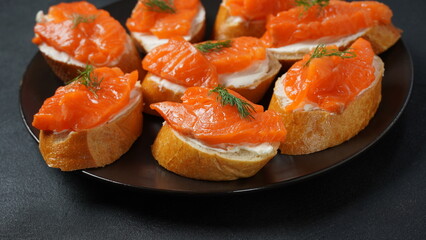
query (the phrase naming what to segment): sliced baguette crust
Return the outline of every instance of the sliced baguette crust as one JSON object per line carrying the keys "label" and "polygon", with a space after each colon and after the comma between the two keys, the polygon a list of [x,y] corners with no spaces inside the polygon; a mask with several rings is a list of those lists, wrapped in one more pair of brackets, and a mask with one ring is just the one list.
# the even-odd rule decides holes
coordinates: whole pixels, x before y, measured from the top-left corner
{"label": "sliced baguette crust", "polygon": [[70,171],[88,168],[101,167],[114,162],[122,155],[127,152],[133,143],[140,135],[142,131],[142,123],[143,119],[142,112],[142,101],[138,101],[125,113],[118,118],[92,129],[75,132],[68,132],[54,133],[51,131],[40,131],[39,139],[40,141],[39,147],[42,155],[48,166],[54,168],[59,168],[63,171]]}
{"label": "sliced baguette crust", "polygon": [[259,38],[263,35],[266,30],[265,26],[266,24],[266,20],[251,20],[237,21],[239,22],[232,21],[233,16],[230,13],[229,9],[223,4],[221,4],[218,11],[215,22],[213,32],[213,39],[220,40],[229,39],[244,36],[250,36]]}
{"label": "sliced baguette crust", "polygon": [[160,86],[157,82],[153,80],[154,74],[148,72],[143,81],[142,84],[143,100],[146,107],[144,107],[144,112],[154,115],[159,116],[159,114],[154,110],[150,109],[150,104],[160,102],[166,101],[181,102],[181,97],[183,96],[183,92],[177,92],[169,88]]}
{"label": "sliced baguette crust", "polygon": [[[350,139],[367,126],[370,120],[374,115],[378,107],[381,100],[381,82],[384,69],[383,63],[377,56],[375,60],[380,68],[380,73],[377,77],[372,86],[366,90],[347,106],[345,110],[340,114],[332,114],[327,111],[322,110],[302,111],[304,110],[289,112],[285,111],[278,96],[274,93],[268,108],[281,114],[287,131],[286,141],[280,145],[280,150],[282,154],[296,155],[312,153],[326,149],[340,144]],[[277,84],[282,83],[278,79]]]}
{"label": "sliced baguette crust", "polygon": [[[142,69],[141,63],[141,59],[139,53],[130,38],[130,36],[127,36],[128,38],[127,50],[124,50],[124,54],[120,58],[119,63],[112,65],[108,65],[108,67],[118,67],[125,73],[130,73],[131,71],[138,70],[139,78],[142,80],[146,73],[146,71]],[[67,82],[78,76],[79,72],[80,71],[84,70],[84,67],[69,63],[60,61],[51,57],[44,52],[40,49],[42,55],[52,70],[63,82]]]}
{"label": "sliced baguette crust", "polygon": [[224,86],[237,92],[252,102],[256,103],[260,101],[272,83],[281,68],[281,64],[272,54],[268,53],[267,56],[269,59],[268,64],[269,62],[269,69],[267,73],[259,80],[252,84],[244,87]]}
{"label": "sliced baguette crust", "polygon": [[[402,31],[394,26],[392,23],[388,25],[380,25],[372,27],[365,32],[361,37],[369,41],[371,44],[376,55],[377,55],[385,51],[396,43],[400,39]],[[285,52],[285,53],[275,51],[271,51],[274,56],[280,61],[283,66],[287,66],[289,67],[297,61],[301,60],[305,54],[309,54],[310,50],[308,51],[301,51],[289,53]],[[344,45],[338,46],[340,50],[347,49],[356,39],[352,41],[347,41]],[[316,45],[312,47],[312,51],[316,46]]]}
{"label": "sliced baguette crust", "polygon": [[271,159],[276,155],[276,151],[272,151],[271,153],[262,155],[250,154],[247,152],[239,154],[229,154],[218,152],[192,145],[185,141],[175,135],[175,131],[166,123],[160,130],[152,146],[152,153],[154,157],[162,167],[179,175],[190,178],[202,180],[219,181],[234,180],[240,178],[246,178],[254,175]]}

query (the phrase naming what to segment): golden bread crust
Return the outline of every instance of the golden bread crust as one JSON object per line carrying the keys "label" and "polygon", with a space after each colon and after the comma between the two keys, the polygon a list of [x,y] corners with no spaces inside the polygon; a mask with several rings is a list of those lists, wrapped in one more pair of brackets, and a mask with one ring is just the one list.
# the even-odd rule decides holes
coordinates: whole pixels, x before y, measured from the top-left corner
{"label": "golden bread crust", "polygon": [[221,40],[234,38],[244,36],[250,36],[259,38],[263,35],[266,30],[265,26],[267,21],[263,20],[255,20],[251,21],[249,20],[239,21],[235,22],[230,20],[234,17],[230,15],[229,9],[225,5],[221,4],[218,11],[215,22],[213,32],[213,39],[217,40]]}
{"label": "golden bread crust", "polygon": [[127,152],[133,143],[140,135],[142,131],[142,123],[143,119],[142,112],[142,101],[137,101],[127,112],[110,122],[106,123],[94,128],[77,132],[68,132],[54,133],[51,131],[40,131],[39,141],[40,140],[39,146],[42,156],[49,167],[59,168],[63,171],[70,171],[88,168],[101,167],[114,162],[122,155]]}
{"label": "golden bread crust", "polygon": [[[278,96],[274,92],[268,109],[273,110],[281,114],[285,126],[287,131],[286,141],[280,145],[280,150],[282,154],[296,155],[307,154],[323,150],[340,144],[350,139],[367,126],[370,120],[374,115],[378,107],[381,100],[381,81],[384,70],[383,62],[377,57],[380,61],[380,73],[376,80],[371,87],[367,89],[353,101],[349,104],[343,112],[339,114],[335,114],[322,110],[303,111],[303,110],[289,112],[285,111]],[[278,79],[277,84],[282,83]]]}
{"label": "golden bread crust", "polygon": [[260,157],[255,155],[256,160],[251,159],[243,160],[232,159],[213,151],[205,151],[192,145],[176,136],[174,130],[166,123],[160,130],[152,146],[152,154],[161,166],[170,171],[182,176],[202,180],[219,181],[234,180],[240,178],[246,178],[254,175],[271,159],[276,155],[276,151],[270,153]]}

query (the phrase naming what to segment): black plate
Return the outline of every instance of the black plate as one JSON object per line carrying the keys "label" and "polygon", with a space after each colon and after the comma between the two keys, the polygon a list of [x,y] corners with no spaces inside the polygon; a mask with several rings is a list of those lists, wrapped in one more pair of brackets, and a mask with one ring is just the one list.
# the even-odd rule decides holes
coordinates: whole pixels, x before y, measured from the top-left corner
{"label": "black plate", "polygon": [[[335,167],[354,157],[369,147],[380,138],[394,124],[406,105],[411,92],[413,81],[413,72],[411,58],[403,42],[399,42],[385,53],[381,55],[386,67],[382,90],[383,95],[382,101],[376,114],[367,127],[352,139],[338,146],[316,153],[300,156],[277,155],[264,168],[251,178],[227,182],[213,182],[193,180],[176,175],[160,167],[152,156],[150,149],[157,132],[161,128],[162,119],[144,114],[143,134],[134,144],[130,150],[117,161],[107,167],[82,171],[84,173],[103,180],[140,189],[189,193],[219,193],[249,191],[283,185],[313,176]],[[20,98],[22,117],[29,131],[37,141],[39,131],[31,126],[33,116],[41,106],[44,100],[52,95],[61,82],[52,72],[42,57],[38,52],[30,63],[23,78],[20,91]],[[123,24],[137,1],[121,1],[105,7],[117,19]],[[208,30],[211,29],[220,1],[205,0],[203,3],[207,10],[207,22]],[[263,101],[266,105],[271,95],[271,89]]]}

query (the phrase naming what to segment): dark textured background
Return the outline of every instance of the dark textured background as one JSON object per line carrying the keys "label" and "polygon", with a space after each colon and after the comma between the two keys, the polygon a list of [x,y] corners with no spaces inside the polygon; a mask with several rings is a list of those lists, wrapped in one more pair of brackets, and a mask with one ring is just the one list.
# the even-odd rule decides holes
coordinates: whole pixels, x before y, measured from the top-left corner
{"label": "dark textured background", "polygon": [[[186,239],[191,237],[199,239],[233,239],[237,238],[278,239],[426,239],[426,70],[426,13],[426,2],[422,0],[382,0],[394,10],[394,24],[404,30],[403,40],[411,51],[414,64],[414,86],[408,106],[393,128],[371,148],[347,163],[317,177],[285,187],[251,193],[216,196],[175,195],[136,191],[96,180],[80,173],[65,173],[46,167],[38,151],[37,144],[27,131],[20,117],[18,96],[19,84],[27,66],[38,49],[30,41],[33,35],[34,16],[39,9],[45,10],[58,1],[36,0],[0,0],[0,65],[1,69],[0,106],[0,154],[1,158],[0,177],[0,239],[92,239],[97,237],[120,239]],[[96,6],[101,7],[110,4],[115,0],[91,0]]]}

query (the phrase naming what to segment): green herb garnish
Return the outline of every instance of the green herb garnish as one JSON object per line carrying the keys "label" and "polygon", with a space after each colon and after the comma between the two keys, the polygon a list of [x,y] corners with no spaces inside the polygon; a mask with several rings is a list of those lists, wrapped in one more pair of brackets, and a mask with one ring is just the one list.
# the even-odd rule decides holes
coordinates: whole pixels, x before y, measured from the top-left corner
{"label": "green herb garnish", "polygon": [[320,7],[320,12],[321,12],[323,8],[327,6],[329,4],[329,0],[296,0],[296,6],[303,6],[304,10],[304,11],[302,14],[309,10],[309,8],[310,8],[317,5],[318,6]]}
{"label": "green herb garnish", "polygon": [[344,51],[340,51],[337,49],[327,49],[324,44],[319,44],[315,49],[308,60],[304,65],[305,66],[309,65],[310,61],[315,58],[320,58],[326,56],[337,56],[343,58],[351,58],[356,57],[356,53],[350,49]]}
{"label": "green herb garnish", "polygon": [[170,13],[176,13],[176,11],[173,7],[173,0],[142,0],[143,4],[147,7],[149,11],[157,12]]}
{"label": "green herb garnish", "polygon": [[100,85],[103,79],[103,78],[99,80],[97,76],[94,76],[94,74],[91,75],[92,71],[93,73],[94,67],[91,65],[86,65],[85,69],[83,71],[79,71],[79,75],[73,79],[65,83],[67,84],[67,85],[77,81],[78,82],[83,85],[85,85],[88,89],[89,90],[97,96],[96,92],[100,89]]}
{"label": "green herb garnish", "polygon": [[207,41],[207,42],[195,45],[196,48],[200,51],[204,53],[206,53],[214,51],[218,51],[222,49],[223,48],[227,48],[232,46],[232,44],[231,40],[226,40],[224,41],[220,41],[213,43],[215,42]]}
{"label": "green herb garnish", "polygon": [[239,113],[242,118],[250,118],[254,119],[252,112],[255,112],[255,108],[252,105],[245,101],[241,99],[236,97],[228,92],[224,87],[220,86],[219,86],[209,91],[218,93],[217,99],[223,106],[227,105],[234,106],[236,107]]}
{"label": "green herb garnish", "polygon": [[85,16],[80,14],[73,14],[72,19],[72,24],[73,22],[72,28],[76,28],[80,23],[90,23],[94,21],[96,19],[97,15],[89,15]]}

